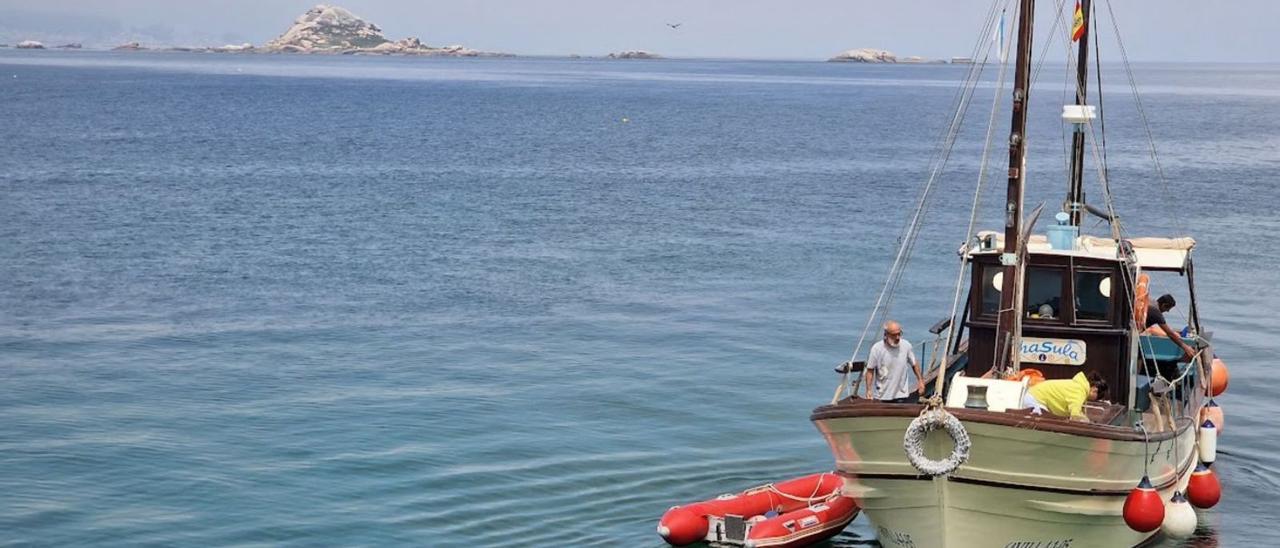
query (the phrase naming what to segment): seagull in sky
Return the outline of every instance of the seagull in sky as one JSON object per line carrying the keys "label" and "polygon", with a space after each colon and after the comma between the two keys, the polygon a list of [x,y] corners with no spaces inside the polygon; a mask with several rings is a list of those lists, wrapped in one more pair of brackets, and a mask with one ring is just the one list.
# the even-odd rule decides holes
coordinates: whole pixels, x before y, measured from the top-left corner
{"label": "seagull in sky", "polygon": [[677,29],[683,24],[681,23],[666,23],[666,25],[673,29]]}

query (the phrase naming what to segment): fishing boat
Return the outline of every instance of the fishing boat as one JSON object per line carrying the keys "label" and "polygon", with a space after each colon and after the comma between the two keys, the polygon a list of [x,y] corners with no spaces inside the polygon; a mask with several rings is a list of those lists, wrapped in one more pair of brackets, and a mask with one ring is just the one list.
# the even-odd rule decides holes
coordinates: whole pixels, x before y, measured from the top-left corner
{"label": "fishing boat", "polygon": [[[1160,537],[1189,537],[1197,520],[1187,498],[1202,508],[1216,504],[1220,489],[1212,468],[1221,413],[1211,398],[1225,389],[1226,371],[1201,320],[1195,284],[1194,240],[1182,234],[1148,237],[1129,234],[1116,211],[1102,147],[1100,108],[1088,103],[1090,36],[1094,15],[1090,0],[1076,4],[1072,26],[1054,26],[1074,49],[1075,102],[1063,106],[1063,124],[1073,133],[1063,207],[1036,233],[1042,207],[1026,212],[1027,121],[1031,91],[1034,0],[1015,0],[1016,52],[1010,91],[1005,87],[1005,64],[1001,63],[996,98],[1011,91],[1008,176],[1000,231],[977,232],[979,202],[993,137],[989,128],[970,220],[959,254],[959,268],[954,295],[939,297],[942,318],[931,330],[934,351],[925,364],[926,390],[911,404],[871,399],[862,383],[866,361],[860,361],[869,333],[884,321],[915,241],[933,177],[905,230],[887,280],[850,359],[836,369],[843,376],[831,402],[815,409],[810,417],[829,445],[845,494],[857,501],[884,546],[917,548],[1139,546]],[[1085,404],[1085,422],[1026,407],[1029,387],[1041,379],[1069,379],[1080,373],[1096,373],[1108,383],[1110,398]],[[1145,330],[1153,276],[1179,281],[1187,297],[1188,325],[1179,336],[1191,350]],[[1085,203],[1085,154],[1093,157],[1103,205]],[[1086,214],[1098,217],[1104,235],[1082,235]],[[1005,16],[1000,6],[1014,1],[993,3],[984,36]],[[949,152],[961,116],[955,116],[944,145]],[[989,53],[976,55],[969,75],[985,66]]]}

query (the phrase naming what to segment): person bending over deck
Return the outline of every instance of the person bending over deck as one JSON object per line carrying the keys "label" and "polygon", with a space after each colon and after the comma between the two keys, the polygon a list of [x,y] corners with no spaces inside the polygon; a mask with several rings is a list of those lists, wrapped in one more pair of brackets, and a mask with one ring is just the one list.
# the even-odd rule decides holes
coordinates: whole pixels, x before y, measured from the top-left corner
{"label": "person bending over deck", "polygon": [[[895,403],[909,403],[919,395],[924,393],[924,384],[920,366],[910,343],[902,338],[902,328],[898,322],[890,320],[883,324],[883,340],[878,342],[871,348],[865,372],[869,398]],[[909,389],[907,373],[908,368],[913,371],[917,380],[916,385],[917,393],[913,396]]]}
{"label": "person bending over deck", "polygon": [[1030,388],[1023,404],[1032,409],[1034,414],[1039,414],[1046,409],[1054,415],[1066,417],[1076,421],[1090,422],[1083,410],[1086,401],[1097,400],[1105,395],[1108,389],[1106,381],[1096,372],[1089,372],[1088,376],[1082,371],[1070,379],[1049,380],[1041,382]]}
{"label": "person bending over deck", "polygon": [[1189,360],[1194,356],[1195,352],[1181,337],[1178,332],[1173,330],[1166,322],[1164,314],[1176,306],[1176,302],[1171,294],[1164,294],[1153,303],[1148,305],[1145,326],[1145,334],[1169,338],[1183,349],[1186,359]]}

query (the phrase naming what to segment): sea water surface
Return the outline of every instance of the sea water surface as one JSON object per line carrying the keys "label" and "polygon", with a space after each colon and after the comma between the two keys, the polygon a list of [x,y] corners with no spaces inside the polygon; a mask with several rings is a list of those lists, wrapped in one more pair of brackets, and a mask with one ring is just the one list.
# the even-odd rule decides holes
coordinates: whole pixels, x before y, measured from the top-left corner
{"label": "sea water surface", "polygon": [[[0,544],[50,546],[661,546],[653,527],[667,507],[832,467],[832,459],[807,415],[830,398],[838,380],[831,367],[849,357],[880,289],[905,221],[925,181],[966,67],[698,60],[444,59],[2,51],[0,68]],[[1106,152],[1118,208],[1131,235],[1194,235],[1201,311],[1233,373],[1217,467],[1226,492],[1218,508],[1201,514],[1197,539],[1162,546],[1267,546],[1280,544],[1273,524],[1280,481],[1274,374],[1279,276],[1280,66],[1136,65],[1135,70],[1166,181],[1157,177],[1123,70],[1105,72]],[[894,306],[910,341],[925,347],[928,325],[946,315],[977,176],[996,72],[986,70]],[[1029,205],[1057,210],[1064,188],[1063,66],[1045,65],[1037,82],[1032,115]],[[998,113],[982,226],[998,227],[1007,118]],[[876,546],[873,528],[861,516],[833,545]],[[1103,199],[1091,175],[1090,202]],[[1157,280],[1171,292],[1185,280]]]}

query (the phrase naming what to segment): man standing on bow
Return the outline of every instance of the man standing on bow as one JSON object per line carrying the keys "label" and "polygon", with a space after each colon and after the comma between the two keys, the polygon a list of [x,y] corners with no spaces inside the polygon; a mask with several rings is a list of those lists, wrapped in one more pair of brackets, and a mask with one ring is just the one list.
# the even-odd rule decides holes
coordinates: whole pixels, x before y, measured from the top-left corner
{"label": "man standing on bow", "polygon": [[[865,375],[869,398],[894,403],[910,403],[924,393],[924,382],[919,363],[909,342],[902,339],[902,328],[898,322],[890,320],[883,324],[883,340],[878,342],[871,348],[867,363]],[[917,394],[913,395],[910,391],[907,374],[909,368],[915,373]]]}

